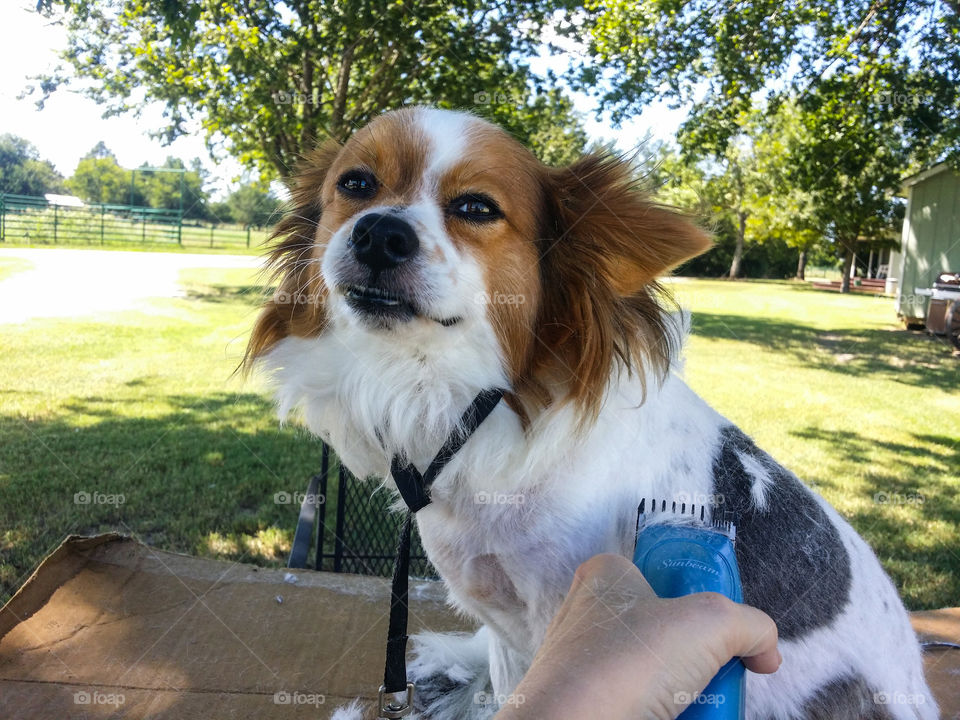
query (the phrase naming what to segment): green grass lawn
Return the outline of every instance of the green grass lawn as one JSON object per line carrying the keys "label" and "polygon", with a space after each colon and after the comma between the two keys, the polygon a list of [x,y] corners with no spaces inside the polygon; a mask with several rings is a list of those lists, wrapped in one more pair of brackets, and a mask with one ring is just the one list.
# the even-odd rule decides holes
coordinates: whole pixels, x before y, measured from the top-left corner
{"label": "green grass lawn", "polygon": [[[319,444],[295,428],[279,428],[268,398],[253,384],[232,376],[256,311],[258,292],[248,292],[256,279],[251,271],[185,271],[189,297],[154,302],[150,312],[117,313],[98,320],[37,320],[21,325],[4,325],[0,331],[0,558],[0,598],[5,598],[66,534],[120,530],[164,549],[269,563],[282,562],[288,550],[297,511],[294,506],[274,504],[274,493],[302,491],[318,465]],[[122,504],[76,504],[76,493],[124,496]]]}
{"label": "green grass lawn", "polygon": [[[278,428],[269,400],[258,385],[230,377],[241,355],[259,295],[253,274],[242,270],[186,272],[187,298],[154,302],[150,312],[121,312],[102,319],[42,320],[0,327],[0,600],[7,598],[66,534],[119,530],[163,549],[280,565],[288,552],[297,508],[274,503],[274,493],[302,491],[319,464],[319,443],[295,428]],[[691,281],[676,284],[677,297],[696,312],[685,375],[694,388],[827,497],[873,544],[911,608],[936,607],[960,603],[960,362],[945,345],[922,334],[897,330],[890,300],[832,294],[789,283]],[[77,503],[78,492],[123,497],[121,504]]]}
{"label": "green grass lawn", "polygon": [[694,309],[693,335],[688,348],[687,379],[694,389],[756,439],[758,443],[824,495],[873,546],[911,609],[960,605],[960,360],[943,340],[901,329],[895,319],[892,299],[818,291],[799,283],[697,281],[676,285],[678,298]]}

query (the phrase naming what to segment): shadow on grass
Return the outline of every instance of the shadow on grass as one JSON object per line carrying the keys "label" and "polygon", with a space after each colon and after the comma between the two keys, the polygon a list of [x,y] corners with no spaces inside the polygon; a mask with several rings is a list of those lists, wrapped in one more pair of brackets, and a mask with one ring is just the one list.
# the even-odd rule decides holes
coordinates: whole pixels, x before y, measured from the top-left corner
{"label": "shadow on grass", "polygon": [[251,305],[258,306],[272,294],[272,289],[256,284],[248,285],[214,284],[212,285],[191,285],[186,288],[185,297],[190,300],[217,303],[240,301]]}
{"label": "shadow on grass", "polygon": [[852,376],[882,375],[898,382],[925,387],[955,388],[960,378],[960,361],[952,355],[952,347],[945,341],[917,331],[863,329],[821,330],[789,321],[718,313],[698,312],[693,315],[693,334],[705,338],[731,340],[752,344],[775,352],[788,354],[806,366]]}
{"label": "shadow on grass", "polygon": [[[308,478],[319,469],[320,444],[300,430],[277,428],[270,402],[256,393],[175,394],[162,398],[174,409],[151,417],[131,417],[126,405],[139,400],[90,396],[69,404],[61,417],[50,419],[0,414],[0,572],[0,602],[25,580],[31,569],[68,534],[121,531],[163,549],[278,566],[284,562],[297,518],[297,504],[276,502],[275,495],[303,492]],[[916,445],[876,441],[852,431],[830,432],[808,427],[795,435],[818,446],[824,454],[867,467],[866,483],[855,491],[865,496],[849,519],[877,551],[911,608],[955,605],[960,594],[960,503],[957,485],[960,450],[950,436],[935,434],[914,434]],[[822,481],[839,492],[851,493],[843,478]],[[330,484],[327,510],[335,507],[334,484]],[[878,447],[881,459],[898,465],[897,469],[876,463]],[[953,538],[943,542],[930,542],[929,537]],[[133,381],[149,386],[149,376]]]}
{"label": "shadow on grass", "polygon": [[[847,519],[875,550],[911,609],[922,609],[956,605],[960,590],[960,493],[957,474],[960,467],[960,442],[946,435],[912,434],[916,444],[881,441],[850,431],[827,431],[817,428],[807,428],[790,434],[821,446],[825,453],[866,468],[862,477],[863,485],[853,493],[845,478],[825,479],[820,484],[863,501]],[[939,542],[931,542],[930,537],[944,538]]]}
{"label": "shadow on grass", "polygon": [[302,492],[309,477],[319,469],[320,443],[296,428],[278,429],[272,405],[258,394],[217,393],[163,397],[176,409],[155,417],[133,417],[123,413],[123,404],[138,401],[90,396],[72,403],[60,417],[47,419],[0,414],[0,559],[0,602],[8,598],[31,569],[69,533],[116,531],[133,534],[162,549],[276,565],[284,562],[299,510],[294,503],[276,503],[274,494]]}

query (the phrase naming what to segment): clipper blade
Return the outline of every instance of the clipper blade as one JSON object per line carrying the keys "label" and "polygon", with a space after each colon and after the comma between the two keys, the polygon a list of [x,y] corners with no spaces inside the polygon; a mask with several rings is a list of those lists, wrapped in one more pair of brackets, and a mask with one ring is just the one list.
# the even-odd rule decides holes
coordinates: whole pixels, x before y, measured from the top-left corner
{"label": "clipper blade", "polygon": [[674,501],[658,500],[651,498],[647,510],[647,498],[642,498],[638,507],[637,524],[637,534],[645,519],[663,515],[668,513],[679,521],[684,521],[702,528],[724,534],[732,541],[736,539],[736,521],[735,514],[730,510],[719,510],[714,504],[706,503],[699,504]]}

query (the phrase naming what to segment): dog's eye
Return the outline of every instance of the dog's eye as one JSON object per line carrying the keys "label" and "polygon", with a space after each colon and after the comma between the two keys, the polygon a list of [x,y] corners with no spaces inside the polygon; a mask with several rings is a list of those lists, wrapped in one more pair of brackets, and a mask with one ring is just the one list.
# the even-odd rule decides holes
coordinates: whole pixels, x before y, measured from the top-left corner
{"label": "dog's eye", "polygon": [[337,187],[341,192],[349,197],[356,198],[369,198],[376,194],[378,188],[376,180],[372,174],[363,170],[352,170],[343,174],[337,182]]}
{"label": "dog's eye", "polygon": [[487,196],[479,194],[468,194],[457,197],[449,204],[450,212],[464,219],[481,222],[502,218],[503,214],[495,202]]}

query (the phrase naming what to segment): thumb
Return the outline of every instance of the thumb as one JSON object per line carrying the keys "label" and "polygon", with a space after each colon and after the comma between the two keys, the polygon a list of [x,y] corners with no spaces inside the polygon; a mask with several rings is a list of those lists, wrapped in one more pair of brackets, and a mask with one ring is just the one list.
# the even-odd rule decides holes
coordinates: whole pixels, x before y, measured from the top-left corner
{"label": "thumb", "polygon": [[775,672],[783,660],[777,648],[778,634],[775,622],[765,613],[748,605],[737,603],[731,603],[732,607],[730,627],[729,648],[731,656],[740,656],[746,667],[753,672],[767,674]]}

